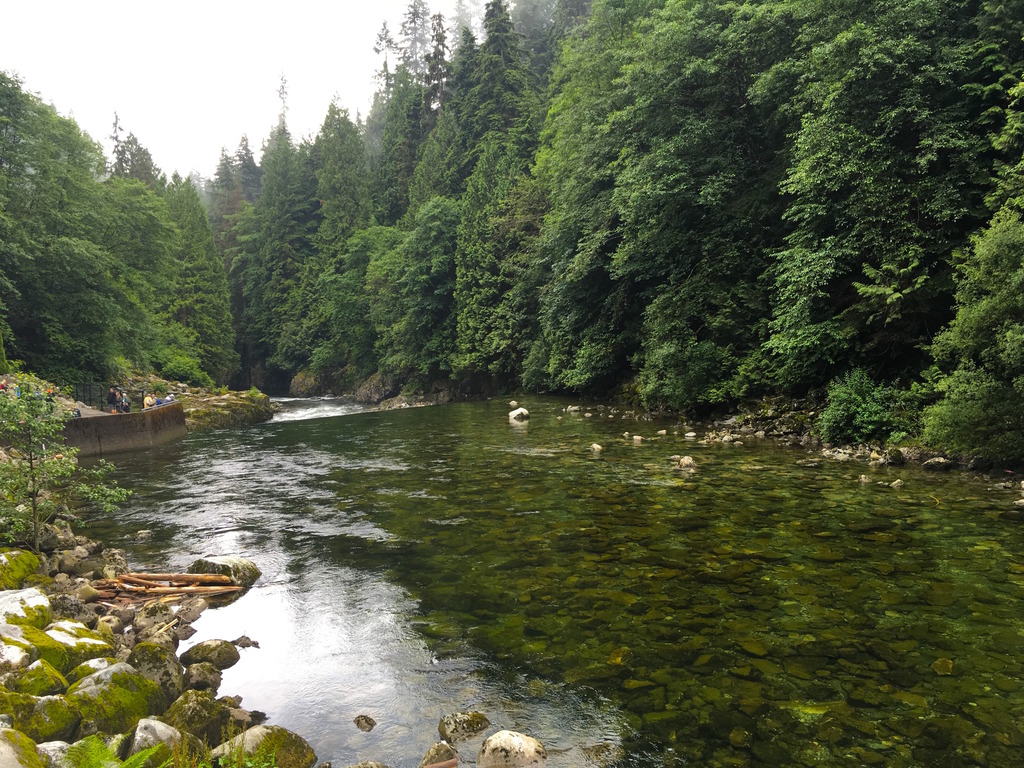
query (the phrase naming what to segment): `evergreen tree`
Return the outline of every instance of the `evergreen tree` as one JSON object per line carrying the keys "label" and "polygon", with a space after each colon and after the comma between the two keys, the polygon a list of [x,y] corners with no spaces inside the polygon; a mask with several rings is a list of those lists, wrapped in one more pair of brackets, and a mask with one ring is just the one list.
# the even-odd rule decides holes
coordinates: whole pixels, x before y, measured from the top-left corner
{"label": "evergreen tree", "polygon": [[431,24],[429,8],[425,0],[410,0],[403,17],[401,27],[402,49],[402,62],[410,73],[419,81],[423,81],[427,72],[427,57],[430,52]]}
{"label": "evergreen tree", "polygon": [[247,136],[243,135],[235,154],[234,160],[242,195],[249,203],[254,203],[261,191],[262,179],[262,171],[256,161],[250,148]]}
{"label": "evergreen tree", "polygon": [[438,115],[444,106],[446,93],[445,89],[450,72],[444,18],[440,13],[431,18],[432,28],[432,48],[426,59],[424,107],[424,135],[429,135],[436,123]]}
{"label": "evergreen tree", "polygon": [[188,361],[181,356],[194,350],[199,367],[214,383],[225,384],[238,367],[238,360],[234,350],[227,281],[222,260],[215,247],[213,234],[196,190],[191,181],[174,174],[166,192],[167,206],[177,231],[177,283],[167,308],[170,317],[183,334],[183,338],[175,339],[177,349],[170,352],[163,362],[164,368],[180,369],[184,362],[188,371]]}
{"label": "evergreen tree", "polygon": [[121,178],[133,178],[151,187],[161,186],[165,181],[160,170],[155,164],[149,150],[144,147],[133,133],[129,133],[126,138],[121,138],[122,129],[116,112],[111,138],[114,144],[113,159],[109,169],[111,175]]}
{"label": "evergreen tree", "polygon": [[405,213],[409,204],[409,189],[414,173],[418,151],[423,135],[423,122],[422,115],[424,103],[423,88],[402,65],[396,74],[391,96],[388,101],[382,141],[381,154],[375,170],[374,195],[378,222],[387,225],[395,224]]}

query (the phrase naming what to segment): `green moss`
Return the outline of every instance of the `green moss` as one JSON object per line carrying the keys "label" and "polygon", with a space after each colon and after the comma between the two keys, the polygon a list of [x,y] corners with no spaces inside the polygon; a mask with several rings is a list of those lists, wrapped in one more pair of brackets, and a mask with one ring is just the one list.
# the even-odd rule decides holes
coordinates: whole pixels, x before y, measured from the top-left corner
{"label": "green moss", "polygon": [[67,658],[66,666],[60,669],[66,670],[73,668],[90,659],[111,656],[114,652],[113,648],[100,634],[89,629],[79,622],[69,621],[61,621],[50,625],[46,631],[47,635],[66,650]]}
{"label": "green moss", "polygon": [[14,760],[13,765],[19,768],[45,768],[45,765],[36,748],[36,744],[29,737],[24,734],[12,729],[0,728],[0,761],[6,766],[9,760]]}
{"label": "green moss", "polygon": [[14,691],[35,696],[42,696],[62,693],[68,689],[68,683],[58,670],[45,660],[40,659],[28,667],[23,673],[19,675],[14,685]]}
{"label": "green moss", "polygon": [[31,552],[18,549],[2,549],[0,553],[0,589],[5,590],[17,589],[21,587],[26,578],[35,572],[39,565],[39,558]]}
{"label": "green moss", "polygon": [[11,637],[5,639],[5,643],[23,648],[30,652],[34,649],[33,655],[46,661],[55,668],[62,673],[68,669],[68,655],[66,649],[43,631],[33,626],[21,626],[21,640]]}
{"label": "green moss", "polygon": [[84,721],[94,726],[99,732],[112,734],[126,732],[136,725],[139,719],[158,712],[162,702],[162,694],[157,686],[126,664],[116,664],[111,667],[84,678],[76,683],[69,689],[67,697],[81,712]]}
{"label": "green moss", "polygon": [[230,715],[227,705],[214,699],[212,691],[188,690],[171,705],[161,719],[180,731],[189,733],[210,744],[220,743],[225,729],[229,725]]}
{"label": "green moss", "polygon": [[316,756],[309,744],[295,734],[282,728],[276,727],[271,727],[270,732],[260,744],[256,752],[256,756],[273,756],[275,768],[308,768],[316,762]]}
{"label": "green moss", "polygon": [[15,728],[26,735],[37,743],[56,740],[68,740],[73,736],[81,719],[81,714],[73,703],[61,696],[51,696],[37,697],[26,694],[10,692],[0,688],[0,711],[10,714],[13,719]]}
{"label": "green moss", "polygon": [[43,629],[52,619],[52,610],[48,599],[40,590],[32,588],[0,592],[0,620],[8,623],[34,626]]}
{"label": "green moss", "polygon": [[88,676],[117,663],[115,659],[111,657],[103,657],[88,660],[73,668],[66,676],[69,684],[73,684]]}

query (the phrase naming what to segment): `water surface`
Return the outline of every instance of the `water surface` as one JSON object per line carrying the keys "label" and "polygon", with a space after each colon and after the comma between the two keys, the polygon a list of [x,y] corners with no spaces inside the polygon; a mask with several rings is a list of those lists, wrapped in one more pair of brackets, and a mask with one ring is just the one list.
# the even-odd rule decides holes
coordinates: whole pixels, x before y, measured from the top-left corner
{"label": "water surface", "polygon": [[[1021,765],[1024,562],[1019,525],[1002,517],[1018,494],[959,476],[933,476],[912,468],[874,469],[746,439],[745,444],[702,446],[673,433],[676,424],[643,421],[605,408],[566,414],[564,400],[530,398],[527,425],[509,425],[507,403],[497,401],[372,413],[325,401],[289,401],[282,416],[261,427],[193,436],[179,446],[123,460],[119,475],[136,493],[126,509],[91,528],[141,568],[180,569],[202,554],[242,553],[256,561],[265,575],[240,601],[204,615],[195,640],[247,634],[261,643],[225,674],[222,689],[310,739],[320,759],[343,765],[369,759],[411,768],[435,738],[439,714],[470,709],[483,710],[495,725],[532,733],[550,749],[550,766],[922,765]],[[699,467],[692,475],[672,469],[671,455],[691,454]],[[357,730],[351,719],[368,713],[380,724],[369,734]]]}

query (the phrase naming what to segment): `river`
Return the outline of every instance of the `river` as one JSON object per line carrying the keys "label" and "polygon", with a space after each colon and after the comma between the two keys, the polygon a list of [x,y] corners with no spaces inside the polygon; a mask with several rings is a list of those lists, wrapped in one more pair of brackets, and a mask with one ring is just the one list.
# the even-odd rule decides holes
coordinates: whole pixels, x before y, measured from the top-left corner
{"label": "river", "polygon": [[[343,401],[289,400],[267,425],[196,435],[174,446],[118,459],[118,480],[136,492],[124,510],[91,520],[86,532],[125,550],[133,568],[182,570],[199,555],[239,553],[257,562],[264,576],[241,600],[203,614],[193,640],[249,636],[261,644],[225,673],[221,690],[307,738],[320,758],[341,767],[364,759],[412,768],[436,737],[440,714],[479,709],[498,727],[537,736],[549,750],[549,766],[912,766],[1023,765],[1024,561],[1020,523],[1006,517],[1020,493],[961,476],[839,462],[761,441],[703,446],[685,438],[674,422],[647,422],[602,406],[570,414],[565,400],[529,397],[530,421],[510,425],[507,402],[494,401],[369,413]],[[698,469],[690,475],[672,469],[671,455],[691,454]],[[352,724],[363,713],[379,724],[366,734]]]}

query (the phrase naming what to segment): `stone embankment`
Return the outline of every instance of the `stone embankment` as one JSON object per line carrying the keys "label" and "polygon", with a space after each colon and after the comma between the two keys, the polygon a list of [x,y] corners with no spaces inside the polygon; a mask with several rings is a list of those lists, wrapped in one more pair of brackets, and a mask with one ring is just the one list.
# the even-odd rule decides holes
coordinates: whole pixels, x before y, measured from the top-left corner
{"label": "stone embankment", "polygon": [[[155,749],[148,764],[157,765],[175,755],[207,756],[234,764],[243,755],[272,755],[275,768],[312,768],[317,762],[311,746],[300,736],[278,726],[264,724],[265,714],[241,708],[241,697],[218,695],[222,672],[259,644],[247,638],[202,641],[178,656],[178,644],[196,633],[192,626],[210,603],[184,586],[177,594],[153,599],[151,592],[133,599],[132,584],[146,583],[130,575],[123,552],[74,534],[68,527],[47,526],[39,555],[20,549],[0,550],[0,764],[5,768],[71,768],[67,756],[75,743],[98,734],[121,760],[148,749]],[[533,738],[511,731],[500,731],[487,737],[477,756],[477,768],[521,768],[546,765],[545,748]],[[443,717],[438,729],[442,739],[423,756],[420,767],[454,768],[460,759],[456,744],[482,732],[491,724],[478,712]],[[261,576],[258,567],[242,557],[225,557],[196,560],[183,582],[202,581],[198,574],[221,574],[240,587],[248,588]],[[110,597],[112,583],[127,584],[127,596]],[[356,717],[355,726],[367,731],[376,724],[370,717]],[[373,762],[358,764],[363,768],[388,768]]]}

